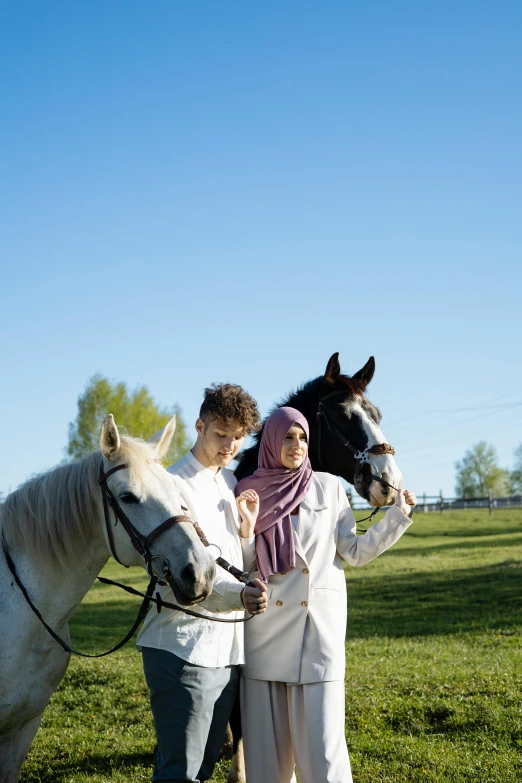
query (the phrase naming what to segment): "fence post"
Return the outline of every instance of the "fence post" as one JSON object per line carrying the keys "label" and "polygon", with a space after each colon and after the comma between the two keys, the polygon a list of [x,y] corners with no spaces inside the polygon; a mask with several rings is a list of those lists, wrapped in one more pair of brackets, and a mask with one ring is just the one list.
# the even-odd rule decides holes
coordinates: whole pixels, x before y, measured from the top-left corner
{"label": "fence post", "polygon": [[493,507],[493,492],[490,488],[488,491],[488,497],[489,515],[493,514],[492,513]]}
{"label": "fence post", "polygon": [[444,502],[443,493],[441,489],[440,492],[440,513],[443,513],[444,509]]}
{"label": "fence post", "polygon": [[428,510],[427,505],[427,498],[426,493],[423,493],[423,512],[426,513],[427,513]]}

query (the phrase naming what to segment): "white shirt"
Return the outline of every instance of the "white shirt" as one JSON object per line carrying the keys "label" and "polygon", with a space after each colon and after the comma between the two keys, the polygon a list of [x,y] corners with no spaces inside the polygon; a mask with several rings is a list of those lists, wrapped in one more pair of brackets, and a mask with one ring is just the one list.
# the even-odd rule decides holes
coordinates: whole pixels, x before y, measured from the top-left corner
{"label": "white shirt", "polygon": [[[237,482],[231,470],[221,469],[216,473],[202,465],[190,451],[168,471],[178,476],[184,485],[183,497],[189,507],[191,517],[197,521],[210,543],[217,544],[221,549],[223,558],[240,569],[244,561],[251,562],[254,554],[254,538],[240,539],[239,528],[240,524],[234,492]],[[147,616],[137,639],[137,648],[148,647],[166,650],[191,663],[205,667],[221,667],[244,663],[244,623],[222,623],[192,617],[181,612],[163,608],[158,615],[154,605]],[[242,619],[245,615],[240,595],[244,585],[216,565],[216,577],[211,595],[192,609],[199,613],[231,619]],[[159,588],[163,599],[177,603],[169,586]]]}

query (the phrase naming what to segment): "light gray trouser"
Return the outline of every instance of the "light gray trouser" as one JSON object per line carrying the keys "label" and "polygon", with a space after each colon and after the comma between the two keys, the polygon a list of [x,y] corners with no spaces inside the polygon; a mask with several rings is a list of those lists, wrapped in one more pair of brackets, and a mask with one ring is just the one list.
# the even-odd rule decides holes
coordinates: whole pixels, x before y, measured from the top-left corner
{"label": "light gray trouser", "polygon": [[231,710],[238,691],[238,666],[214,668],[194,665],[164,650],[142,647],[145,677],[148,684],[158,746],[157,760],[152,779],[156,783],[196,783],[210,779],[220,752]]}
{"label": "light gray trouser", "polygon": [[257,680],[241,677],[241,706],[246,775],[247,783],[292,783],[295,763],[300,783],[353,783],[349,758],[345,737],[345,688],[343,680],[300,684]]}

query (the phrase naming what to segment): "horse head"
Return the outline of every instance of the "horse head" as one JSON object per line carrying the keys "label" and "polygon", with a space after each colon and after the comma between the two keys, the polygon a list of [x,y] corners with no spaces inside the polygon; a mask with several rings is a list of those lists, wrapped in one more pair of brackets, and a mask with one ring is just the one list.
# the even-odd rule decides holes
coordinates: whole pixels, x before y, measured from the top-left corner
{"label": "horse head", "polygon": [[[358,493],[374,506],[386,505],[394,502],[401,475],[394,458],[394,450],[388,445],[380,428],[381,412],[366,396],[366,390],[375,373],[375,361],[372,356],[361,370],[350,377],[341,373],[338,353],[334,353],[329,360],[324,374],[308,382],[278,405],[294,407],[306,416],[310,430],[309,454],[313,470],[328,472],[340,476],[355,486]],[[256,437],[253,447],[245,451],[235,473],[239,479],[251,474],[256,468],[261,432]]]}
{"label": "horse head", "polygon": [[338,352],[330,357],[324,375],[307,384],[309,397],[310,453],[313,469],[324,470],[340,476],[355,486],[357,492],[373,506],[387,505],[395,501],[396,491],[402,478],[394,457],[394,449],[388,445],[380,426],[382,412],[366,397],[366,390],[375,373],[375,359],[371,356],[365,365],[351,377],[341,373]]}
{"label": "horse head", "polygon": [[[175,416],[170,420],[166,427],[146,442],[120,435],[113,418],[110,414],[102,424],[100,435],[100,448],[103,462],[102,471],[106,478],[100,481],[102,494],[108,490],[106,496],[113,512],[104,511],[104,516],[109,518],[104,527],[106,543],[113,555],[124,565],[146,565],[149,574],[168,581],[178,602],[184,605],[200,602],[211,592],[215,575],[215,562],[201,541],[194,525],[187,515],[188,508],[184,504],[180,484],[175,476],[170,475],[161,464],[161,459],[168,451],[175,429]],[[145,553],[140,552],[141,543],[145,542]]]}

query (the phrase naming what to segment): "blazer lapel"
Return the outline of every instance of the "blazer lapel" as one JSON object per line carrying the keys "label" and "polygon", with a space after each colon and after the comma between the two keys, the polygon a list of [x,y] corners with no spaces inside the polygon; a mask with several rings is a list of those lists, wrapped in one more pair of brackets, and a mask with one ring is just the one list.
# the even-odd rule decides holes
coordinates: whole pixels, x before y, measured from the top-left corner
{"label": "blazer lapel", "polygon": [[316,512],[325,509],[326,505],[323,488],[319,481],[314,474],[310,488],[300,505],[299,520],[297,527],[295,538],[299,541],[299,551],[296,545],[296,552],[306,561],[305,553],[309,548],[315,537],[317,531],[316,524]]}
{"label": "blazer lapel", "polygon": [[294,528],[293,533],[294,541],[294,545],[296,557],[299,556],[304,562],[308,566],[308,562],[306,558],[305,552],[299,536],[296,530]]}

